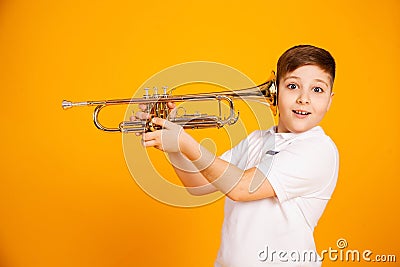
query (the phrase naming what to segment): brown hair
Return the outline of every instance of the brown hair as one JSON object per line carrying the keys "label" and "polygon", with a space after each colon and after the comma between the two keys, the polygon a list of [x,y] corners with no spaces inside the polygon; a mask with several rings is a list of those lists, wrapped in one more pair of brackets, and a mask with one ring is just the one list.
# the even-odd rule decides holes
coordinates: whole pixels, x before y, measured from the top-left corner
{"label": "brown hair", "polygon": [[335,78],[335,63],[334,59],[331,54],[327,51],[321,48],[316,47],[311,45],[299,45],[291,48],[284,52],[279,59],[277,65],[277,73],[276,82],[279,87],[279,80],[283,77],[288,73],[293,71],[302,66],[307,65],[315,65],[319,67],[326,72],[332,77],[332,85]]}

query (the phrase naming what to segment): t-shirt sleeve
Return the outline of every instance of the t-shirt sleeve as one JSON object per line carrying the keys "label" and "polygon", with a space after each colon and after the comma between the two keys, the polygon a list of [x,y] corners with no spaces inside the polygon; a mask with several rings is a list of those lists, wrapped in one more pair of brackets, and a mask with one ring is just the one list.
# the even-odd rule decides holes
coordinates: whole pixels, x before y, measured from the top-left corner
{"label": "t-shirt sleeve", "polygon": [[289,145],[278,153],[273,156],[265,156],[258,165],[257,167],[267,178],[274,190],[280,202],[297,197],[311,197],[330,198],[331,193],[324,189],[330,188],[331,183],[336,183],[336,179],[338,162],[337,150],[332,141],[328,138],[315,139],[311,139],[298,140]]}

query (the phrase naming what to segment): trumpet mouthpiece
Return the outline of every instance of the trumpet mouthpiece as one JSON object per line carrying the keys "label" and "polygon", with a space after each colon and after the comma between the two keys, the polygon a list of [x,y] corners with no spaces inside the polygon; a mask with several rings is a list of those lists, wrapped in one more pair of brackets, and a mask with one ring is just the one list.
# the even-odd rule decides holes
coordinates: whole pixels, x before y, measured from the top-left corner
{"label": "trumpet mouthpiece", "polygon": [[71,101],[63,100],[62,103],[62,108],[64,109],[68,109],[72,107],[73,105]]}

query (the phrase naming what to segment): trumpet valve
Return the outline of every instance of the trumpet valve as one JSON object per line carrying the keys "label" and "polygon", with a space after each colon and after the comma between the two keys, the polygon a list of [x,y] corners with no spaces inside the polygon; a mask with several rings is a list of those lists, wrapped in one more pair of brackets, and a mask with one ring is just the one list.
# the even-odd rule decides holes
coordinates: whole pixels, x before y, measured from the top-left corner
{"label": "trumpet valve", "polygon": [[145,89],[144,87],[145,93],[144,98],[147,99],[149,98],[149,89],[147,86]]}
{"label": "trumpet valve", "polygon": [[163,97],[167,97],[167,91],[168,87],[166,86],[161,87],[163,88]]}
{"label": "trumpet valve", "polygon": [[153,97],[156,98],[158,97],[158,88],[156,87],[153,88],[154,92]]}

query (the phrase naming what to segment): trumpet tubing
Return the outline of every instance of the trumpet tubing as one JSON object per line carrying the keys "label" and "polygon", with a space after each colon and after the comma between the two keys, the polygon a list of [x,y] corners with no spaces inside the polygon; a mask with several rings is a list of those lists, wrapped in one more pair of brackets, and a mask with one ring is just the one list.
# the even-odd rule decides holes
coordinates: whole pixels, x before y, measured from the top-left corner
{"label": "trumpet tubing", "polygon": [[[275,116],[277,112],[277,89],[275,83],[275,75],[273,71],[271,77],[264,83],[254,87],[231,91],[204,93],[200,94],[174,95],[167,94],[167,88],[163,86],[163,93],[159,95],[156,87],[153,95],[149,95],[149,89],[145,87],[145,95],[141,98],[134,98],[118,99],[95,101],[73,102],[65,100],[62,101],[62,109],[69,109],[74,107],[91,106],[96,106],[93,115],[93,122],[98,129],[108,132],[121,132],[125,133],[155,131],[161,127],[152,124],[151,117],[159,117],[181,125],[185,129],[219,128],[225,125],[233,125],[238,119],[240,113],[235,111],[234,100],[238,99],[255,101],[267,104]],[[99,122],[99,112],[108,106],[119,105],[128,105],[130,104],[143,104],[147,106],[145,112],[149,113],[149,119],[144,120],[124,121],[120,122],[118,126],[114,127],[106,127]],[[170,114],[167,102],[188,102],[190,101],[216,101],[218,105],[219,114],[215,115],[211,115],[198,113],[192,114],[174,115]],[[221,102],[225,102],[229,108],[229,114],[227,117],[222,115]]]}

